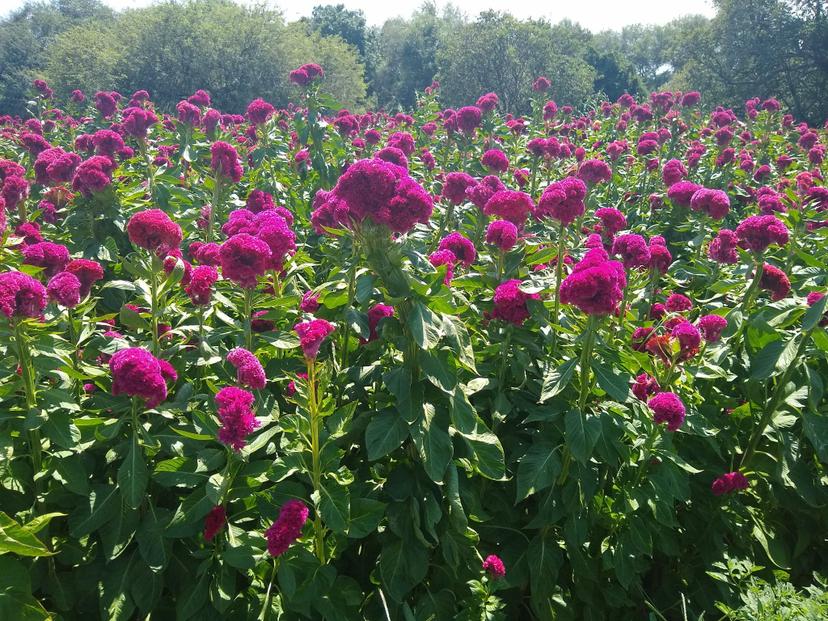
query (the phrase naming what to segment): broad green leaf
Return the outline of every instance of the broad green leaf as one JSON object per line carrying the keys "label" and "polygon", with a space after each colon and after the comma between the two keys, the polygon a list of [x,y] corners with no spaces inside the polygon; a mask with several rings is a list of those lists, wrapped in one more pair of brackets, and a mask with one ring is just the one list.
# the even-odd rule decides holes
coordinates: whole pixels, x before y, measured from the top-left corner
{"label": "broad green leaf", "polygon": [[591,415],[575,410],[569,410],[566,414],[564,419],[566,444],[575,459],[581,463],[586,463],[590,458],[602,431],[602,422],[598,416]]}
{"label": "broad green leaf", "polygon": [[520,460],[518,465],[516,503],[535,493],[539,492],[553,483],[561,470],[561,463],[557,452],[557,448],[550,440],[537,439]]}
{"label": "broad green leaf", "polygon": [[617,372],[609,366],[602,363],[595,363],[591,366],[595,373],[598,384],[613,400],[623,403],[627,401],[630,391],[630,386],[632,379],[628,373],[622,372]]}
{"label": "broad green leaf", "polygon": [[320,498],[320,512],[325,526],[334,532],[340,534],[345,533],[348,528],[350,509],[350,497],[348,488],[332,478],[325,478],[321,481]]}
{"label": "broad green leaf", "polygon": [[91,533],[116,516],[120,508],[120,499],[117,486],[105,485],[94,485],[87,499],[74,511],[70,515],[69,519],[70,533],[73,537],[78,538]]}
{"label": "broad green leaf", "polygon": [[569,384],[571,380],[578,362],[578,358],[573,358],[556,367],[550,367],[543,380],[539,403],[543,403],[560,393]]}
{"label": "broad green leaf", "polygon": [[118,485],[124,500],[129,507],[137,509],[144,499],[147,486],[149,479],[149,475],[145,461],[143,451],[138,442],[137,433],[133,433],[129,450],[123,462],[118,470]]}
{"label": "broad green leaf", "polygon": [[821,320],[826,311],[826,305],[828,305],[828,296],[825,296],[808,308],[803,317],[802,328],[805,332],[812,330]]}
{"label": "broad green leaf", "polygon": [[400,446],[408,436],[409,432],[408,424],[399,414],[391,410],[384,410],[373,417],[367,427],[365,434],[365,442],[368,458],[373,461],[383,457]]}
{"label": "broad green leaf", "polygon": [[802,414],[803,426],[803,430],[806,436],[814,448],[819,458],[823,463],[828,464],[828,416],[822,415],[810,410],[804,410]]}
{"label": "broad green leaf", "polygon": [[54,554],[33,534],[36,532],[19,523],[4,512],[0,511],[0,554],[11,553],[27,557],[50,556]]}
{"label": "broad green leaf", "polygon": [[424,403],[423,414],[417,422],[411,429],[411,436],[417,448],[427,474],[435,482],[441,482],[447,466],[452,458],[453,450],[451,439],[448,434],[448,425],[447,416],[436,416],[433,404]]}
{"label": "broad green leaf", "polygon": [[387,592],[394,601],[402,601],[409,592],[425,578],[428,568],[428,555],[425,547],[417,543],[405,544],[402,540],[393,539],[384,545],[381,552],[379,564],[380,576]]}
{"label": "broad green leaf", "polygon": [[408,321],[409,328],[416,343],[420,348],[427,350],[431,349],[436,346],[440,339],[442,334],[440,317],[419,301],[415,301],[412,305]]}
{"label": "broad green leaf", "polygon": [[374,532],[385,515],[386,504],[377,500],[366,498],[355,497],[351,499],[350,508],[350,518],[348,526],[348,537],[358,539],[367,537]]}

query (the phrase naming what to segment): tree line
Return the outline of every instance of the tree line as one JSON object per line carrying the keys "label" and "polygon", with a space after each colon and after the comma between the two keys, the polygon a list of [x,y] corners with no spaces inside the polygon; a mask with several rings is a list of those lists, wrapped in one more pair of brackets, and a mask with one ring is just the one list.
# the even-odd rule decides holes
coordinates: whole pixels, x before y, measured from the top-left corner
{"label": "tree line", "polygon": [[168,108],[198,88],[209,88],[216,106],[228,111],[242,111],[247,102],[260,96],[284,106],[294,94],[286,73],[303,62],[317,62],[326,68],[325,90],[348,108],[382,107],[389,110],[410,107],[420,91],[438,79],[442,104],[453,107],[475,101],[481,93],[496,91],[507,110],[522,113],[530,109],[532,78],[543,74],[553,81],[549,96],[561,104],[580,105],[599,92],[613,100],[625,92],[637,95],[664,89],[701,91],[707,100],[738,107],[749,97],[778,97],[800,118],[819,124],[828,116],[828,0],[717,0],[715,17],[686,16],[662,26],[635,25],[594,34],[572,21],[520,20],[508,14],[488,11],[469,19],[450,4],[441,10],[427,1],[411,17],[390,19],[378,27],[369,27],[363,13],[340,4],[315,6],[311,16],[288,24],[278,10],[265,6],[239,6],[231,0],[163,0],[149,7],[115,12],[96,0],[43,0],[30,2],[0,21],[0,112],[22,114],[33,77],[46,78],[61,99],[77,87],[87,92],[116,89],[127,94],[140,88],[148,90],[159,105]]}

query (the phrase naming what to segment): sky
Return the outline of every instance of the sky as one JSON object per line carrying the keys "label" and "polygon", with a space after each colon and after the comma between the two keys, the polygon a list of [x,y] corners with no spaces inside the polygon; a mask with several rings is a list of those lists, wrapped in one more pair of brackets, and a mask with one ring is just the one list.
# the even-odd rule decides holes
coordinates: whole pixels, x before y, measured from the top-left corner
{"label": "sky", "polygon": [[[618,29],[630,24],[663,24],[683,15],[694,14],[711,16],[715,13],[711,0],[683,0],[679,2],[668,0],[582,0],[564,2],[553,0],[525,0],[517,2],[513,0],[455,0],[451,3],[470,18],[482,11],[491,9],[508,12],[519,18],[545,18],[554,23],[567,18],[595,32],[608,29]],[[348,9],[361,9],[370,25],[380,25],[387,19],[400,16],[407,17],[422,4],[422,0],[268,0],[268,4],[279,7],[289,22],[304,16],[309,16],[314,5],[344,3]],[[151,5],[153,0],[103,0],[105,4],[118,9]],[[25,4],[25,0],[0,0],[0,16]],[[436,0],[439,7],[446,5],[446,0]],[[243,3],[255,3],[257,0],[239,0]]]}

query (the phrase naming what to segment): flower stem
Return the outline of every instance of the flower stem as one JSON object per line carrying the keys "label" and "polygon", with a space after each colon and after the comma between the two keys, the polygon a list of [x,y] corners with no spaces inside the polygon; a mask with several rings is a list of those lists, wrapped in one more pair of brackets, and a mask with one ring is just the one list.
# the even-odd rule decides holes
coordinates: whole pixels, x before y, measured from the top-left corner
{"label": "flower stem", "polygon": [[[355,238],[353,244],[351,262],[348,274],[348,299],[346,307],[346,312],[350,311],[353,306],[355,294],[356,271],[358,258],[358,249]],[[346,315],[345,325],[343,330],[342,345],[342,355],[340,368],[343,370],[348,367],[349,349],[349,345],[351,322]]]}
{"label": "flower stem", "polygon": [[[12,320],[18,353],[18,357],[23,382],[27,413],[36,407],[36,389],[33,370],[25,337],[25,331],[19,319]],[[38,429],[27,430],[27,437],[29,445],[33,472],[33,481],[36,493],[38,492],[39,484],[36,478],[42,468],[42,451],[40,433]]]}
{"label": "flower stem", "polygon": [[[559,229],[558,249],[556,260],[556,269],[555,292],[553,312],[553,321],[557,326],[559,323],[560,301],[560,290],[562,281],[563,271],[566,231],[564,223],[561,221]],[[557,330],[555,330],[553,337],[553,345],[557,339]]]}
{"label": "flower stem", "polygon": [[579,364],[579,370],[581,383],[580,387],[579,404],[579,410],[583,415],[585,406],[592,387],[590,379],[591,371],[590,361],[597,331],[598,315],[590,315],[586,330],[586,337]]}
{"label": "flower stem", "polygon": [[[316,366],[315,359],[308,358],[306,361],[308,373],[308,406],[310,417],[312,462],[312,471],[311,476],[315,498],[321,498],[321,461],[320,432],[321,418],[319,414],[319,407],[317,391]],[[318,505],[315,510],[314,523],[314,535],[316,555],[321,564],[325,565],[324,530],[321,520],[320,509]]]}
{"label": "flower stem", "polygon": [[651,455],[653,445],[658,437],[660,429],[657,424],[653,424],[644,446],[642,462],[636,474],[632,487],[632,489],[638,486],[647,468],[649,459]]}
{"label": "flower stem", "polygon": [[755,255],[755,274],[752,282],[747,291],[740,307],[743,316],[746,314],[759,288],[763,274],[764,264],[762,252]]}
{"label": "flower stem", "polygon": [[244,346],[248,351],[252,351],[252,306],[253,288],[244,288]]}
{"label": "flower stem", "polygon": [[270,618],[270,614],[272,605],[274,581],[277,573],[279,562],[279,558],[274,558],[272,562],[272,566],[262,609],[258,617],[259,621],[268,621]]}
{"label": "flower stem", "polygon": [[208,219],[206,234],[206,241],[211,242],[212,240],[214,224],[217,210],[218,210],[221,196],[221,176],[217,173],[214,178],[214,186],[211,207]]}

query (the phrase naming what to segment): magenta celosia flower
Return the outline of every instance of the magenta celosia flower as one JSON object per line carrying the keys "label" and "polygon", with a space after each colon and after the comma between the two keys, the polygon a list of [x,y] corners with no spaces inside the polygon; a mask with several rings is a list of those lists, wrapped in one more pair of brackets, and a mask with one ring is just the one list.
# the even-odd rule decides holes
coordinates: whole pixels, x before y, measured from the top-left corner
{"label": "magenta celosia flower", "polygon": [[495,109],[499,102],[499,98],[495,92],[491,92],[481,95],[477,100],[476,104],[484,113],[489,112]]}
{"label": "magenta celosia flower", "polygon": [[217,176],[238,184],[242,176],[243,172],[236,149],[228,143],[221,141],[216,141],[211,146],[211,168]]}
{"label": "magenta celosia flower", "polygon": [[302,312],[310,313],[314,313],[320,308],[319,300],[319,296],[311,291],[307,291],[303,296],[302,300],[299,307]]}
{"label": "magenta celosia flower", "polygon": [[454,274],[454,267],[457,262],[457,258],[451,250],[437,250],[429,255],[428,259],[432,266],[437,267],[445,265],[447,268],[444,280],[444,284],[449,287]]}
{"label": "magenta celosia flower", "polygon": [[611,180],[612,176],[612,171],[609,165],[604,161],[596,159],[591,159],[583,162],[579,168],[577,173],[578,177],[586,183],[591,185]]}
{"label": "magenta celosia flower", "polygon": [[222,529],[226,523],[226,509],[221,505],[213,507],[205,518],[203,534],[205,541],[210,542]]}
{"label": "magenta celosia flower", "polygon": [[401,167],[407,170],[408,168],[408,160],[403,151],[395,147],[391,147],[389,146],[379,150],[374,154],[374,158],[383,160]]}
{"label": "magenta celosia flower", "polygon": [[8,175],[4,180],[0,188],[0,195],[3,199],[8,210],[12,210],[16,208],[18,204],[25,200],[29,194],[29,183],[23,178],[16,175]]}
{"label": "magenta celosia flower", "polygon": [[394,132],[388,137],[386,145],[389,147],[398,149],[403,152],[406,156],[410,156],[414,153],[416,146],[413,136],[407,132]]}
{"label": "magenta celosia flower", "polygon": [[466,197],[479,208],[482,210],[490,198],[496,193],[507,189],[501,180],[495,175],[489,175],[484,177],[481,181],[475,184],[468,186],[466,190]]}
{"label": "magenta celosia flower", "polygon": [[81,288],[80,280],[73,274],[67,271],[62,271],[51,278],[47,285],[47,292],[49,299],[66,308],[73,308],[80,302],[81,296],[80,292]]}
{"label": "magenta celosia flower", "polygon": [[601,228],[608,236],[612,236],[627,227],[627,223],[626,218],[622,212],[617,209],[604,207],[596,210],[595,215],[601,222]]}
{"label": "magenta celosia flower", "polygon": [[454,205],[458,205],[466,200],[466,189],[471,186],[475,186],[476,182],[474,178],[466,173],[462,172],[449,172],[446,176],[443,186],[442,195]]}
{"label": "magenta celosia flower", "polygon": [[679,181],[669,187],[667,193],[668,197],[674,205],[685,207],[690,207],[692,196],[702,187],[690,181]]}
{"label": "magenta celosia flower", "polygon": [[620,262],[607,260],[607,255],[602,249],[596,248],[587,252],[583,259],[573,267],[573,272],[562,281],[560,289],[560,299],[562,303],[574,305],[586,314],[595,315],[614,314],[623,296],[623,291],[626,286],[626,277],[624,267]]}
{"label": "magenta celosia flower", "polygon": [[654,327],[645,326],[641,326],[635,328],[631,337],[631,343],[633,350],[641,352],[646,351],[646,344],[650,337],[654,331]]}
{"label": "magenta celosia flower", "polygon": [[72,189],[79,191],[85,196],[90,196],[105,189],[111,182],[111,175],[116,166],[113,160],[105,156],[96,155],[78,164],[72,179]]}
{"label": "magenta celosia flower", "polygon": [[255,288],[258,277],[265,273],[268,268],[270,257],[270,249],[267,243],[246,233],[241,233],[231,237],[221,246],[220,257],[223,277],[233,281],[242,287],[248,289]]}
{"label": "magenta celosia flower", "polygon": [[509,161],[506,155],[499,149],[491,149],[484,152],[481,158],[481,163],[491,172],[503,173],[509,168]]}
{"label": "magenta celosia flower", "polygon": [[698,327],[706,341],[712,343],[720,340],[722,332],[727,326],[727,321],[725,318],[718,315],[705,315],[698,320]]}
{"label": "magenta celosia flower", "polygon": [[315,194],[312,205],[313,210],[311,214],[311,223],[316,233],[321,235],[327,233],[326,228],[335,229],[341,228],[348,225],[350,221],[349,211],[347,203],[332,192],[319,189]]}
{"label": "magenta celosia flower", "polygon": [[232,386],[223,388],[215,395],[218,416],[222,423],[218,433],[219,441],[239,452],[246,445],[246,438],[260,425],[251,408],[254,402],[254,396],[249,392],[237,387]]}
{"label": "magenta celosia flower", "polygon": [[501,251],[506,252],[513,248],[517,242],[518,232],[517,228],[514,223],[507,220],[495,220],[490,223],[486,231],[485,239],[486,243],[493,245],[500,249]]}
{"label": "magenta celosia flower", "polygon": [[655,378],[651,377],[646,373],[642,373],[636,377],[632,387],[632,391],[635,397],[642,401],[646,401],[650,396],[656,394],[660,389],[659,385]]}
{"label": "magenta celosia flower", "polygon": [[218,278],[218,272],[212,265],[201,265],[194,268],[191,273],[189,281],[185,286],[185,291],[193,304],[202,306],[210,304],[212,292],[212,287]]}
{"label": "magenta celosia flower", "polygon": [[533,81],[532,90],[539,93],[547,91],[551,86],[551,82],[548,78],[543,76],[539,76]]}
{"label": "magenta celosia flower", "polygon": [[34,318],[39,317],[46,305],[47,297],[47,292],[45,288],[40,282],[28,275],[17,271],[11,271],[0,274],[0,311],[9,318],[19,318],[23,317]]}
{"label": "magenta celosia flower", "polygon": [[579,178],[569,177],[560,181],[554,182],[544,190],[534,214],[536,218],[550,217],[560,222],[564,225],[569,225],[584,213],[585,209],[584,201],[587,191],[586,185]]}
{"label": "magenta celosia flower", "polygon": [[159,122],[158,118],[153,111],[140,107],[130,107],[124,110],[122,123],[124,130],[127,134],[140,139],[146,138],[149,128]]}
{"label": "magenta celosia flower", "polygon": [[469,267],[476,260],[476,250],[473,242],[458,232],[454,232],[449,234],[440,241],[438,248],[440,250],[450,250],[455,256],[465,267]]}
{"label": "magenta celosia flower", "polygon": [[275,209],[275,204],[272,195],[260,189],[253,189],[248,195],[246,202],[246,209],[253,214],[257,214],[263,211]]}
{"label": "magenta celosia flower", "polygon": [[[332,198],[341,200],[346,208],[349,219],[359,222],[368,219],[379,225],[384,225],[392,231],[400,233],[408,232],[417,223],[426,223],[430,217],[433,210],[433,204],[430,195],[408,175],[405,169],[385,161],[376,159],[363,159],[352,164],[340,178],[332,192],[324,196],[323,200],[334,213],[343,206],[338,202],[332,202]],[[337,219],[346,220],[343,216],[337,214]]]}
{"label": "magenta celosia flower", "polygon": [[194,127],[198,126],[201,122],[201,111],[199,107],[185,100],[182,100],[176,105],[177,117],[182,124]]}
{"label": "magenta celosia flower", "polygon": [[274,106],[260,98],[258,98],[248,104],[247,111],[247,115],[250,122],[254,125],[263,125],[274,114],[275,110]]}
{"label": "magenta celosia flower", "polygon": [[393,306],[378,303],[368,310],[367,314],[369,329],[369,337],[365,342],[370,342],[378,339],[377,328],[381,320],[393,316],[395,311]]}
{"label": "magenta celosia flower", "polygon": [[688,321],[683,321],[671,328],[671,336],[678,341],[680,346],[679,360],[688,360],[698,353],[701,342],[701,335],[697,327]]}
{"label": "magenta celosia flower", "polygon": [[116,100],[111,93],[103,92],[96,92],[94,96],[94,106],[101,114],[103,118],[108,118],[112,116],[117,109],[117,104]]}
{"label": "magenta celosia flower", "polygon": [[86,259],[71,259],[64,269],[77,277],[80,283],[80,294],[81,298],[86,297],[91,291],[92,285],[103,278],[104,274],[103,269],[100,264],[95,261]]}
{"label": "magenta celosia flower", "polygon": [[776,301],[781,300],[787,296],[791,288],[791,284],[788,277],[784,271],[770,264],[765,262],[760,281],[760,288],[771,292],[771,300]]}
{"label": "magenta celosia flower", "polygon": [[715,496],[719,496],[749,488],[749,482],[745,475],[737,471],[727,473],[714,480],[711,486],[711,491]]}
{"label": "magenta celosia flower", "polygon": [[715,261],[725,264],[734,264],[738,262],[738,251],[737,253],[738,239],[736,233],[729,229],[720,229],[716,237],[711,242],[708,249],[708,257]]}
{"label": "magenta celosia flower", "polygon": [[46,278],[50,278],[64,269],[70,260],[68,249],[62,245],[45,241],[26,246],[23,250],[23,264],[27,265],[31,265],[43,268],[43,273]]}
{"label": "magenta celosia flower", "polygon": [[618,236],[614,239],[612,249],[612,254],[620,256],[625,267],[629,269],[634,268],[644,268],[649,267],[651,256],[650,251],[645,240],[642,236],[635,234],[626,234]]}
{"label": "magenta celosia flower", "polygon": [[531,299],[540,299],[539,294],[527,294],[520,290],[521,280],[513,279],[502,283],[496,288],[494,293],[492,317],[498,319],[521,326],[530,315],[527,305],[527,301]]}
{"label": "magenta celosia flower", "polygon": [[182,240],[182,231],[180,226],[172,221],[166,213],[159,209],[151,209],[134,214],[128,222],[126,227],[129,239],[136,246],[162,254],[167,254],[172,250],[178,248]]}
{"label": "magenta celosia flower", "polygon": [[142,348],[128,348],[117,351],[110,360],[109,364],[113,379],[112,386],[112,395],[124,394],[143,399],[147,408],[153,408],[166,399],[167,393],[166,379],[160,361],[148,351]]}
{"label": "magenta celosia flower", "polygon": [[254,390],[260,390],[264,388],[267,382],[263,367],[256,356],[248,350],[238,347],[231,350],[227,355],[227,361],[235,367],[237,372],[237,381],[239,385],[248,387]]}
{"label": "magenta celosia flower", "polygon": [[268,260],[268,268],[278,271],[282,271],[284,259],[296,249],[295,240],[295,235],[283,218],[274,211],[267,211],[259,214],[254,222],[256,229],[256,237],[266,243],[270,250],[270,256]]}
{"label": "magenta celosia flower", "polygon": [[35,179],[38,184],[46,185],[70,182],[75,170],[82,160],[76,153],[68,153],[61,148],[53,147],[45,150],[39,153],[34,163]]}
{"label": "magenta celosia flower", "polygon": [[525,222],[527,217],[534,209],[534,204],[530,196],[524,192],[509,190],[502,190],[493,194],[487,201],[483,209],[485,214],[491,216],[496,216],[501,219],[507,220],[518,226],[522,226]]}
{"label": "magenta celosia flower", "polygon": [[688,173],[682,162],[676,159],[672,159],[665,163],[662,169],[662,179],[665,185],[669,187],[685,179]]}
{"label": "magenta celosia flower", "polygon": [[482,110],[475,106],[465,106],[458,110],[455,117],[458,129],[467,134],[472,134],[476,128],[480,126],[482,117]]}
{"label": "magenta celosia flower", "polygon": [[506,573],[504,564],[500,558],[496,555],[488,555],[482,564],[482,569],[489,574],[490,578],[494,580],[498,580],[504,578]]}
{"label": "magenta celosia flower", "polygon": [[701,188],[692,195],[690,205],[691,209],[695,211],[702,211],[715,220],[721,220],[727,215],[730,209],[730,200],[725,192],[715,189]]}
{"label": "magenta celosia flower", "polygon": [[654,420],[656,424],[666,423],[667,430],[673,432],[677,431],[684,421],[686,414],[686,409],[680,398],[675,394],[671,392],[660,392],[648,400],[648,405],[652,411]]}
{"label": "magenta celosia flower", "polygon": [[675,313],[685,312],[693,308],[692,302],[688,297],[678,293],[673,293],[667,298],[665,307],[668,312]]}
{"label": "magenta celosia flower", "polygon": [[299,323],[294,326],[294,330],[300,338],[300,345],[306,359],[315,359],[324,340],[335,330],[335,326],[327,321],[322,319],[315,319]]}
{"label": "magenta celosia flower", "polygon": [[784,223],[775,217],[770,215],[749,216],[739,224],[736,230],[736,234],[740,244],[752,251],[758,253],[763,252],[772,244],[783,246],[788,243],[789,232]]}
{"label": "magenta celosia flower", "polygon": [[655,243],[654,242],[655,237],[651,238],[649,247],[650,255],[649,268],[662,274],[666,273],[672,261],[672,256],[666,245]]}
{"label": "magenta celosia flower", "polygon": [[289,548],[301,535],[302,529],[308,518],[309,511],[306,505],[298,500],[293,499],[286,502],[282,507],[278,518],[267,530],[265,534],[267,541],[268,551],[271,556],[278,557],[285,553]]}

